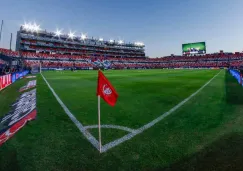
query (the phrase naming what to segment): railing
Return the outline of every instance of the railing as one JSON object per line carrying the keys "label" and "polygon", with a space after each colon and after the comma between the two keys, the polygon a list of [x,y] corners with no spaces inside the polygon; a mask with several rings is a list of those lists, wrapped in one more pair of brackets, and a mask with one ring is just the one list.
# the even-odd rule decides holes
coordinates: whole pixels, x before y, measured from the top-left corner
{"label": "railing", "polygon": [[7,74],[7,75],[0,76],[0,91],[8,86],[12,83],[11,74]]}

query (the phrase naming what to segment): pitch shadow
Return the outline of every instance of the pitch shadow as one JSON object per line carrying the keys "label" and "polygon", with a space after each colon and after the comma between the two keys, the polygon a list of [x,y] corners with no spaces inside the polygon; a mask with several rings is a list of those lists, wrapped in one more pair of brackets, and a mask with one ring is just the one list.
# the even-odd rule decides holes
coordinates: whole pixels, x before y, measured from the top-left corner
{"label": "pitch shadow", "polygon": [[228,72],[225,72],[225,84],[226,98],[226,102],[229,104],[243,104],[243,87],[239,84],[238,83],[236,79]]}
{"label": "pitch shadow", "polygon": [[242,153],[243,145],[243,134],[239,133],[232,133],[222,137],[194,155],[184,159],[178,162],[173,164],[167,168],[159,168],[154,170],[173,171],[212,171],[210,170],[219,171],[242,171],[243,169],[243,151]]}

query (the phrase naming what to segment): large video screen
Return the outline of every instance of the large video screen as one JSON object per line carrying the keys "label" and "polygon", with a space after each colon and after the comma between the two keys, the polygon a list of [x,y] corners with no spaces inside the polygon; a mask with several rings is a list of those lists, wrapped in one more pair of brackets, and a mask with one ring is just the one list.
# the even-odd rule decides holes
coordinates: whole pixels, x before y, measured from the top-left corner
{"label": "large video screen", "polygon": [[202,54],[206,53],[206,47],[205,42],[196,42],[198,43],[194,43],[182,44],[182,49],[183,55],[196,54]]}

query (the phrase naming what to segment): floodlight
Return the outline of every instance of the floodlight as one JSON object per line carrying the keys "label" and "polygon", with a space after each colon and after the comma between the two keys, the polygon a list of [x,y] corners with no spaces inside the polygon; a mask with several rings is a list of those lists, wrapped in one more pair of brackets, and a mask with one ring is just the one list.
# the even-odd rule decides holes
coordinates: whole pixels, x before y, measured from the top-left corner
{"label": "floodlight", "polygon": [[103,41],[103,38],[99,38],[99,41]]}
{"label": "floodlight", "polygon": [[118,41],[119,44],[123,44],[123,41],[121,40]]}
{"label": "floodlight", "polygon": [[55,33],[55,36],[60,37],[61,33],[62,34],[61,32],[62,31],[57,29]]}
{"label": "floodlight", "polygon": [[32,27],[31,30],[37,32],[40,30],[40,25],[38,25],[35,23],[30,27]]}
{"label": "floodlight", "polygon": [[110,38],[110,43],[113,43],[115,41],[111,39]]}
{"label": "floodlight", "polygon": [[73,34],[75,33],[70,31],[68,35],[69,38],[73,39],[75,35]]}
{"label": "floodlight", "polygon": [[88,37],[86,35],[82,34],[81,37],[82,40],[84,40]]}
{"label": "floodlight", "polygon": [[34,30],[34,28],[32,24],[30,22],[28,25],[28,29],[26,30],[33,32]]}
{"label": "floodlight", "polygon": [[23,26],[22,24],[23,28],[23,29],[28,30],[29,28],[29,24],[26,23],[25,22]]}
{"label": "floodlight", "polygon": [[25,23],[23,26],[22,24],[23,28],[24,29],[28,31],[35,32],[37,32],[41,30],[40,25],[38,25],[35,23],[33,24],[29,23]]}
{"label": "floodlight", "polygon": [[145,45],[141,42],[135,42],[135,45],[138,46],[142,46]]}
{"label": "floodlight", "polygon": [[31,23],[25,23],[23,26],[25,30],[29,31],[33,28],[32,27]]}

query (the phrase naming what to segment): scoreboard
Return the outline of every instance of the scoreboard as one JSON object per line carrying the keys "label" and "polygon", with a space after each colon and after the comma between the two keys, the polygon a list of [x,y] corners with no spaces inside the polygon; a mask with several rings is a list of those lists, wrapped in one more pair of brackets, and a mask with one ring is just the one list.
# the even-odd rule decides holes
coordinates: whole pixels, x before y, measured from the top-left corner
{"label": "scoreboard", "polygon": [[205,54],[206,52],[206,46],[205,42],[195,42],[197,43],[192,43],[182,44],[182,53],[183,55],[198,54]]}

